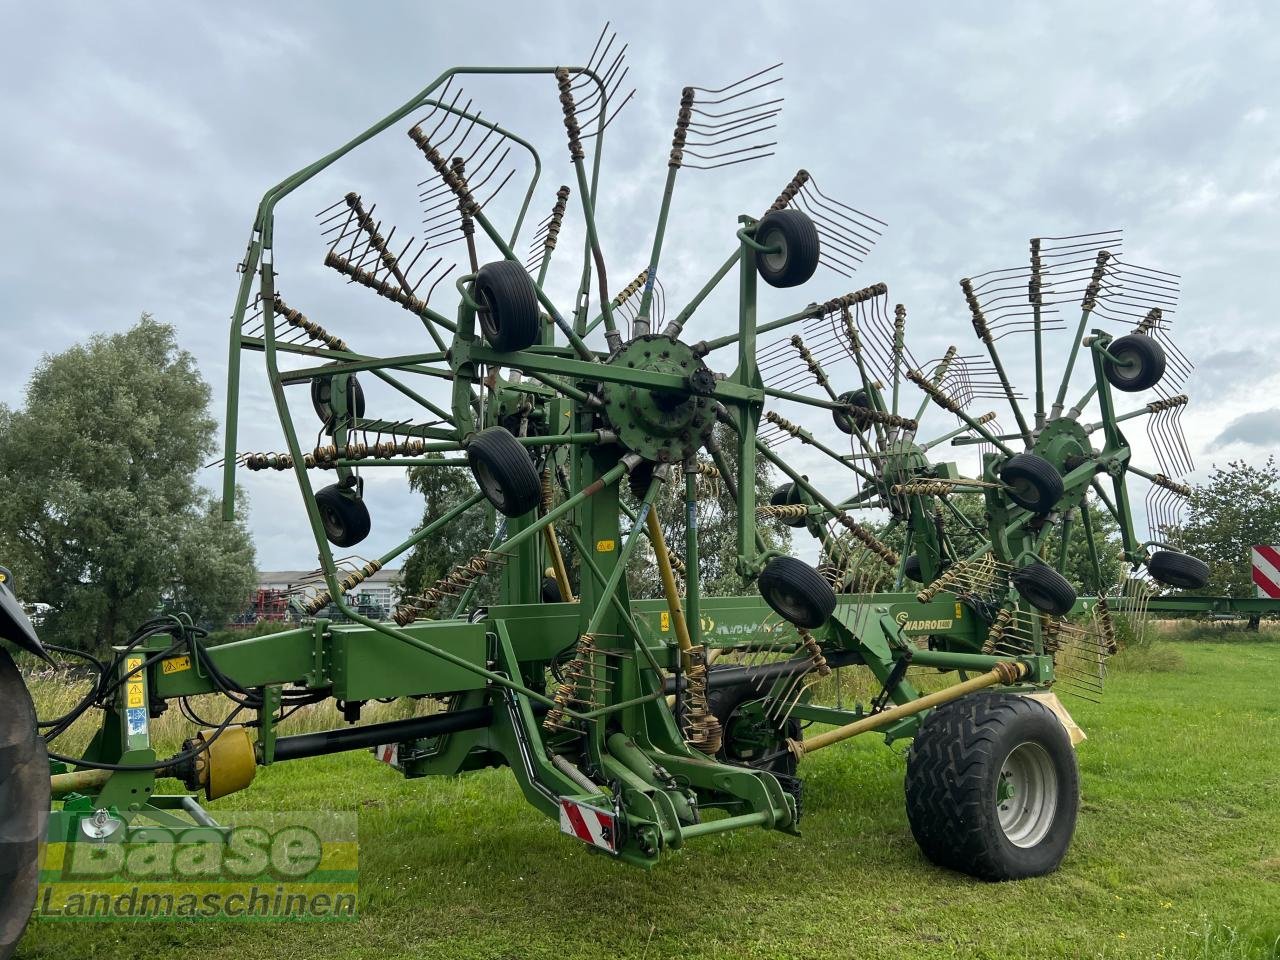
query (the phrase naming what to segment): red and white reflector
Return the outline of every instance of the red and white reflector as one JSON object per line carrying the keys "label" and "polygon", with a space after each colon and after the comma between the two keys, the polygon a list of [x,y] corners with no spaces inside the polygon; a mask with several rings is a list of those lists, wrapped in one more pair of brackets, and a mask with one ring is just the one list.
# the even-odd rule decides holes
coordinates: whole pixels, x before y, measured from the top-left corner
{"label": "red and white reflector", "polygon": [[398,763],[398,744],[385,744],[370,748],[377,760],[395,767]]}
{"label": "red and white reflector", "polygon": [[1280,546],[1260,545],[1251,548],[1252,576],[1259,598],[1280,598]]}
{"label": "red and white reflector", "polygon": [[561,796],[560,801],[560,827],[561,831],[588,844],[612,853],[617,853],[617,838],[616,821],[614,813]]}

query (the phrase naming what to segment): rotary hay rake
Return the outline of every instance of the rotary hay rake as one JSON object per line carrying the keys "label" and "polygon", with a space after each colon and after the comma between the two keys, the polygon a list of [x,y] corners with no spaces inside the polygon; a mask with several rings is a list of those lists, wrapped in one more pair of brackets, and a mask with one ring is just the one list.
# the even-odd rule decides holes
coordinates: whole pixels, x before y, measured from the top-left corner
{"label": "rotary hay rake", "polygon": [[[864,732],[914,742],[907,761],[906,805],[913,834],[931,861],[990,880],[1027,877],[1056,869],[1073,835],[1079,792],[1070,721],[1054,691],[1096,696],[1116,640],[1115,613],[1139,614],[1157,586],[1203,586],[1206,566],[1157,542],[1188,490],[1174,478],[1191,466],[1178,424],[1188,363],[1168,339],[1177,278],[1127,262],[1117,232],[1032,240],[1027,265],[977,274],[959,284],[981,351],[918,361],[907,344],[907,312],[879,282],[765,321],[758,316],[757,283],[789,292],[823,268],[848,277],[870,253],[885,224],[827,194],[801,169],[769,205],[739,218],[722,265],[670,320],[660,273],[675,188],[688,174],[772,157],[781,75],[775,66],[725,86],[683,88],[648,265],[614,294],[596,218],[604,134],[627,101],[624,48],[605,31],[585,67],[459,68],[444,73],[402,107],[265,194],[252,227],[231,328],[224,504],[231,517],[237,468],[293,472],[320,557],[314,587],[295,602],[308,615],[336,606],[349,623],[319,620],[284,633],[208,647],[181,617],[147,624],[109,663],[83,706],[104,706],[104,724],[82,757],[53,753],[51,838],[130,837],[193,808],[192,797],[154,794],[156,778],[176,778],[213,799],[247,786],[260,764],[370,747],[409,778],[508,765],[529,802],[598,852],[641,866],[699,836],[751,826],[798,833],[804,756]],[[423,230],[406,241],[363,193],[346,192],[317,216],[327,268],[422,323],[394,356],[360,352],[359,336],[330,333],[320,300],[295,301],[275,269],[278,205],[382,133],[405,138],[422,163]],[[364,579],[471,511],[491,508],[505,517],[494,542],[379,622],[346,599]],[[347,555],[372,529],[363,472],[410,467],[471,470],[479,490],[375,559]],[[483,114],[460,89],[468,74],[526,78],[530,97],[559,96],[570,168],[545,218],[526,232],[542,166],[534,146]],[[736,503],[736,573],[761,596],[703,597],[698,520],[710,484]],[[367,700],[432,697],[439,710],[413,719],[290,736],[279,727],[294,707],[332,697],[354,722]],[[261,354],[286,446],[280,452],[237,453],[241,355]],[[171,758],[156,757],[147,723],[169,702],[222,692],[237,708]],[[1107,598],[1089,503],[1115,516],[1125,561],[1144,573]],[[704,340],[684,330],[714,290],[737,283],[736,330]],[[571,309],[548,294],[557,251],[572,233],[584,245]],[[1034,360],[1033,400],[1017,392],[996,345],[1030,335]],[[771,548],[770,526],[784,524],[818,539],[817,567]],[[1120,425],[1147,416],[1159,472],[1138,469]],[[632,600],[624,576],[630,560],[652,555],[662,598]],[[878,691],[867,704],[844,705],[839,668],[864,665]],[[657,517],[659,498],[684,500],[685,542],[673,551]],[[321,434],[310,447],[287,402],[289,390],[308,389]],[[1134,477],[1150,483],[1148,540],[1136,535],[1128,488]],[[944,445],[981,447],[976,476],[929,456]],[[1094,581],[1077,586],[1066,578],[1068,544],[1085,543]],[[814,483],[780,449],[796,439],[830,482]],[[6,596],[8,636],[35,652],[40,645]],[[760,459],[784,476],[767,504],[755,500]],[[18,717],[9,738],[41,757],[45,743]],[[472,599],[483,577],[499,577],[499,603],[478,608]],[[931,407],[954,419],[931,436],[920,431]],[[374,417],[376,403],[409,403],[413,416]],[[48,810],[38,783],[11,803]],[[1151,389],[1155,398],[1120,413],[1116,400]],[[29,902],[31,875],[20,875],[9,902]],[[1045,360],[1062,361],[1055,394]]]}

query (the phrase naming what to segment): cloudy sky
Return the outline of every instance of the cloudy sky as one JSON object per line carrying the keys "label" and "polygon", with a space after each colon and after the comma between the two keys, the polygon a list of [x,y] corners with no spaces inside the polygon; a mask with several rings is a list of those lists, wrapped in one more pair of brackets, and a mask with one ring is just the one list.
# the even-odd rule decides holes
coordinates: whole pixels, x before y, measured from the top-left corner
{"label": "cloudy sky", "polygon": [[[766,296],[761,314],[775,316],[883,279],[910,311],[908,335],[917,358],[938,356],[950,342],[977,352],[956,282],[962,276],[1025,262],[1028,238],[1124,227],[1126,257],[1182,276],[1175,337],[1197,366],[1184,425],[1200,478],[1216,462],[1263,459],[1279,442],[1275,245],[1280,182],[1280,14],[1264,4],[741,3],[727,5],[652,3],[613,16],[638,93],[609,130],[601,183],[602,238],[616,289],[645,263],[681,86],[717,87],[780,60],[786,101],[773,157],[722,172],[686,171],[679,184],[662,273],[673,311],[730,252],[736,214],[763,210],[798,166],[811,170],[826,193],[888,222],[884,237],[853,280],[822,271],[805,289]],[[174,325],[224,407],[228,319],[249,226],[262,191],[406,101],[448,65],[581,63],[588,55],[605,18],[598,4],[504,3],[51,4],[7,3],[1,55],[0,203],[7,229],[0,263],[4,372],[0,402],[15,405],[41,354],[57,352],[97,332],[123,330],[145,310]],[[427,172],[399,126],[281,204],[277,224],[277,267],[286,299],[367,353],[428,350],[426,337],[408,314],[327,274],[313,214],[354,188],[407,238],[419,223],[413,187]],[[539,146],[545,167],[534,198],[535,222],[571,175],[550,78],[466,83],[478,106]],[[261,567],[313,566],[295,489],[289,476],[246,475]],[[371,555],[402,538],[421,509],[394,470],[369,481],[375,531],[364,550]],[[248,358],[241,450],[281,447],[259,360]],[[698,337],[732,328],[734,303],[727,295],[707,302],[689,332]],[[570,312],[576,265],[565,255],[549,286]],[[403,417],[393,397],[369,391],[380,415]],[[296,415],[304,437],[316,427],[301,396]],[[797,448],[787,454],[818,476],[823,465]],[[569,226],[565,249],[579,251],[579,226]],[[1051,379],[1061,367],[1061,345],[1050,352]],[[1013,375],[1029,389],[1031,372],[1020,362]],[[447,282],[432,304],[449,313]]]}

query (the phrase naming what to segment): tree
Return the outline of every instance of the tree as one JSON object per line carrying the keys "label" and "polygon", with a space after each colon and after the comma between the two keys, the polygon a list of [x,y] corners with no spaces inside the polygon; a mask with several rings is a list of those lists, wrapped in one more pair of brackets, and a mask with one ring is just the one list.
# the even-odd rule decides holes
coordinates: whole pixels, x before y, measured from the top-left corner
{"label": "tree", "polygon": [[1205,588],[1191,593],[1245,597],[1253,596],[1250,562],[1250,547],[1280,543],[1280,468],[1273,457],[1269,457],[1260,468],[1241,461],[1229,462],[1225,468],[1214,466],[1208,482],[1194,486],[1190,499],[1188,519],[1169,534],[1172,545],[1205,561],[1210,567],[1210,578]]}
{"label": "tree", "polygon": [[207,412],[210,395],[190,353],[178,348],[173,328],[146,315],[127,333],[97,336],[58,355],[44,357],[29,382],[22,410],[0,409],[0,545],[13,568],[22,599],[51,605],[41,632],[52,642],[85,648],[118,643],[140,622],[157,611],[165,597],[181,598],[214,623],[247,600],[254,551],[243,521],[213,530],[211,515],[217,508],[196,482],[196,472],[212,449],[215,424]]}

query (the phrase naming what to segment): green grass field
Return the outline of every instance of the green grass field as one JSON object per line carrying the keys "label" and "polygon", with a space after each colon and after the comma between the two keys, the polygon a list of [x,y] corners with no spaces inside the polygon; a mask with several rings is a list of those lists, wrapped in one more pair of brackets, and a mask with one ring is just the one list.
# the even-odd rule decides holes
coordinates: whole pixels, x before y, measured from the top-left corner
{"label": "green grass field", "polygon": [[455,780],[406,781],[362,752],[263,769],[251,788],[212,807],[299,810],[319,807],[358,810],[360,827],[360,919],[333,923],[38,922],[29,930],[17,956],[66,960],[83,957],[317,958],[418,958],[793,957],[815,958],[942,957],[1280,957],[1280,642],[1266,635],[1252,642],[1170,640],[1117,658],[1103,704],[1067,702],[1090,738],[1080,747],[1084,803],[1074,845],[1059,873],[1045,878],[992,886],[934,868],[922,859],[909,833],[902,801],[903,758],[869,737],[807,758],[803,838],[758,830],[697,840],[648,873],[593,856],[523,802],[509,773],[497,769]]}

